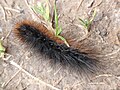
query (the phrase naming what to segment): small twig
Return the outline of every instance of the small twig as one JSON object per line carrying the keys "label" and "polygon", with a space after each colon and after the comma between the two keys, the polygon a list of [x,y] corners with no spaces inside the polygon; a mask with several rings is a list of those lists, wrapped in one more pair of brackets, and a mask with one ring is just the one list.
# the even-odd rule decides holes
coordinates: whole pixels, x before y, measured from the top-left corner
{"label": "small twig", "polygon": [[20,13],[20,10],[14,9],[7,7],[3,7],[7,10],[13,11],[19,13]]}
{"label": "small twig", "polygon": [[114,77],[119,80],[120,80],[120,77],[116,76],[117,75],[107,74],[102,74],[97,76],[96,76],[92,79],[90,80],[92,80],[102,77]]}
{"label": "small twig", "polygon": [[1,10],[3,13],[4,20],[7,21],[7,19],[4,7],[1,5],[0,4]]}
{"label": "small twig", "polygon": [[7,55],[9,56],[6,57],[1,58],[5,61],[9,60],[12,56],[12,55],[5,53],[5,57]]}
{"label": "small twig", "polygon": [[103,74],[96,76],[91,80],[93,80],[100,77],[112,77],[114,75],[110,74]]}
{"label": "small twig", "polygon": [[38,18],[39,18],[37,14],[33,11],[27,1],[28,0],[24,0],[25,3],[28,8],[31,12],[31,14],[33,18],[34,20],[36,15]]}
{"label": "small twig", "polygon": [[53,85],[55,86],[59,84],[65,76],[63,76]]}
{"label": "small twig", "polygon": [[53,74],[55,75],[63,68],[61,67]]}
{"label": "small twig", "polygon": [[10,82],[11,80],[12,82],[13,78],[22,70],[19,69],[7,82],[2,84],[2,87],[5,88]]}
{"label": "small twig", "polygon": [[[20,69],[8,80],[5,84],[5,81],[2,85],[2,87],[5,88],[10,82],[10,80],[11,82],[13,78],[17,75],[18,75],[18,74],[21,70]],[[19,64],[22,65],[24,63]]]}
{"label": "small twig", "polygon": [[93,82],[95,83],[91,82],[93,83],[89,83],[87,84],[94,85],[104,85],[106,83],[102,82]]}
{"label": "small twig", "polygon": [[3,40],[8,38],[12,31],[13,30],[10,30],[7,35],[3,38]]}
{"label": "small twig", "polygon": [[[104,0],[101,0],[98,4],[93,7],[94,8],[95,8],[101,5],[103,1]],[[108,11],[107,10],[107,12],[108,12]]]}
{"label": "small twig", "polygon": [[[33,14],[33,17],[35,13],[33,11],[31,8],[28,3],[27,0],[24,0],[25,3],[28,8],[31,11],[31,14]],[[34,17],[33,18],[34,18]]]}
{"label": "small twig", "polygon": [[[38,20],[39,18],[41,22],[47,25],[45,21],[43,21],[41,17],[37,14],[35,12],[30,6],[27,1],[28,0],[24,0],[24,1],[26,5],[30,11],[33,19],[36,20],[37,20],[38,17]],[[37,17],[36,19],[35,16]],[[34,1],[33,0],[33,2],[34,2]]]}
{"label": "small twig", "polygon": [[30,7],[27,1],[28,0],[24,0],[25,3],[30,11],[33,12],[33,11]]}
{"label": "small twig", "polygon": [[96,55],[98,57],[106,57],[111,56],[119,52],[120,50],[120,48],[110,53],[106,54],[93,54],[89,53],[92,55]]}
{"label": "small twig", "polygon": [[14,65],[16,67],[29,76],[34,79],[34,80],[39,82],[40,83],[45,85],[55,90],[61,90],[45,82],[40,80],[31,74],[21,67],[16,63],[12,61],[10,61],[10,64]]}
{"label": "small twig", "polygon": [[114,51],[111,53],[104,55],[106,56],[110,56],[119,52],[120,51],[120,47],[118,50]]}
{"label": "small twig", "polygon": [[78,9],[77,7],[77,11],[78,11],[84,0],[82,0],[79,4]]}

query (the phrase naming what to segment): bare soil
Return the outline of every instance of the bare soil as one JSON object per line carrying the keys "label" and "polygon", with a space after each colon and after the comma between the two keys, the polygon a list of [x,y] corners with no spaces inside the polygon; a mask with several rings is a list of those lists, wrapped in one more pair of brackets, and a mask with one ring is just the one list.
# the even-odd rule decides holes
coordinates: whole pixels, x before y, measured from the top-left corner
{"label": "bare soil", "polygon": [[[6,54],[8,54],[6,57],[12,56],[6,60],[4,59],[0,59],[0,90],[56,90],[111,90],[120,90],[120,0],[57,0],[57,6],[59,17],[59,23],[62,27],[63,31],[62,34],[66,39],[73,38],[70,42],[71,47],[76,48],[83,52],[89,53],[89,56],[96,58],[104,64],[106,68],[103,73],[100,73],[96,75],[90,75],[90,77],[88,73],[79,75],[73,71],[73,73],[68,70],[69,69],[61,68],[58,64],[54,68],[49,64],[49,60],[48,58],[33,52],[28,48],[29,46],[22,43],[15,37],[12,31],[13,27],[15,23],[24,19],[31,19],[39,21],[30,9],[25,2],[27,0],[0,0],[0,38],[4,37],[3,43],[7,50]],[[78,18],[82,18],[82,19],[90,17],[95,7],[97,11],[97,14],[91,26],[88,36],[84,35],[85,33],[84,29],[80,27],[80,23]],[[52,9],[54,0],[50,0],[51,7]],[[31,4],[33,0],[28,0],[28,4],[32,5]],[[15,62],[18,66],[15,66]],[[87,80],[88,76],[90,80]]]}

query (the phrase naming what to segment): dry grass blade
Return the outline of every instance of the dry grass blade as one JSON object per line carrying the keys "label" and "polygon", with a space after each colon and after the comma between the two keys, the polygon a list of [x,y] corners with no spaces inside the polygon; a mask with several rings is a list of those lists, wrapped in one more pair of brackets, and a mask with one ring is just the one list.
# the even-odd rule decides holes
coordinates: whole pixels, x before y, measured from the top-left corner
{"label": "dry grass blade", "polygon": [[[39,17],[37,15],[31,8],[27,1],[28,0],[24,0],[25,3],[28,8],[29,9],[33,19],[36,20],[37,18],[35,16]],[[39,18],[38,17],[38,19],[39,19]]]}
{"label": "dry grass blade", "polygon": [[4,21],[7,21],[7,18],[4,7],[1,5],[0,6],[1,10],[3,13]]}
{"label": "dry grass blade", "polygon": [[38,81],[38,82],[47,86],[55,90],[61,90],[57,88],[41,80],[37,78],[25,70],[16,63],[14,61],[10,61],[10,64],[14,65],[16,67],[26,74],[32,78],[36,81]]}
{"label": "dry grass blade", "polygon": [[11,80],[22,70],[18,70],[7,82],[2,84],[2,87],[4,88],[11,82],[9,81],[13,81]]}

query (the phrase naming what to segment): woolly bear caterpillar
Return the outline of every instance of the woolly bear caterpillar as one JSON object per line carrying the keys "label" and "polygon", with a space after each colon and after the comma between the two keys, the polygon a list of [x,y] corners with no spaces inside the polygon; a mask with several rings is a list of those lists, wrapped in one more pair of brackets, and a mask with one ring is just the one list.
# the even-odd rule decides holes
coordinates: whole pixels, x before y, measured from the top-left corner
{"label": "woolly bear caterpillar", "polygon": [[47,56],[51,59],[52,59],[54,63],[58,62],[62,65],[65,66],[69,66],[73,68],[82,69],[88,70],[89,71],[93,73],[96,71],[97,67],[97,65],[98,61],[89,57],[76,49],[69,47],[64,44],[64,41],[63,41],[57,37],[51,32],[43,25],[34,21],[32,21],[24,20],[24,21],[17,23],[14,28],[14,32],[18,38],[19,38],[23,41],[28,43],[28,44],[32,45],[33,48],[38,50],[41,54],[43,54]]}

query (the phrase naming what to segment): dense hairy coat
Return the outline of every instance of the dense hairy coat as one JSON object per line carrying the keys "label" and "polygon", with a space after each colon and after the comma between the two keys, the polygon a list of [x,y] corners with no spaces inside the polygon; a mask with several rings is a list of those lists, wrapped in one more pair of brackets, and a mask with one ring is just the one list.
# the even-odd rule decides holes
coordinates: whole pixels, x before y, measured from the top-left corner
{"label": "dense hairy coat", "polygon": [[17,36],[23,41],[29,43],[27,44],[33,45],[31,46],[42,54],[46,55],[53,61],[51,62],[57,63],[57,62],[64,66],[69,66],[73,68],[82,69],[80,70],[85,69],[91,72],[95,72],[96,70],[98,61],[89,57],[81,52],[80,52],[76,49],[74,49],[65,45],[63,41],[57,37],[43,25],[33,21],[29,21],[25,20],[27,21],[23,21],[16,24],[14,28],[14,31],[16,35]]}

